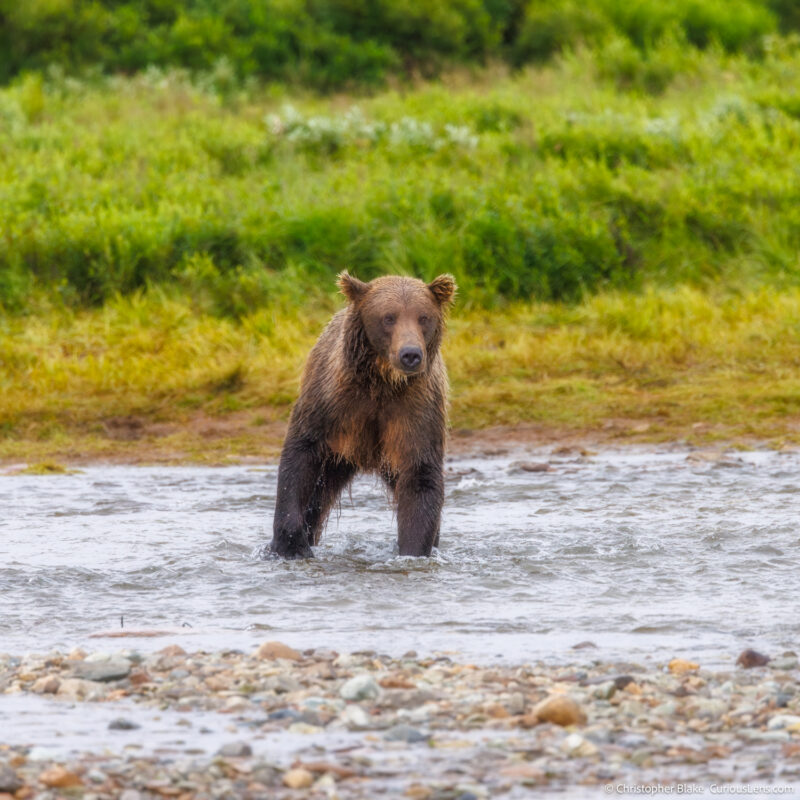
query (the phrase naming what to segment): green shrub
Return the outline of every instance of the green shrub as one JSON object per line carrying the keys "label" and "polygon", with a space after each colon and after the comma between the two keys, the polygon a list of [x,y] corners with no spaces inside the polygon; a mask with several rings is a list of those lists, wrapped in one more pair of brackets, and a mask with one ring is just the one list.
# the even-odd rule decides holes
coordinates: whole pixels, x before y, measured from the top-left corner
{"label": "green shrub", "polygon": [[[603,287],[635,288],[647,282],[800,282],[800,188],[789,165],[800,148],[800,127],[793,88],[800,77],[800,49],[769,45],[761,62],[715,48],[682,52],[677,38],[667,38],[646,52],[615,36],[591,50],[579,50],[546,68],[477,85],[433,85],[361,99],[358,106],[308,97],[290,108],[255,93],[226,97],[224,68],[217,73],[221,87],[182,71],[152,69],[129,78],[26,74],[0,92],[0,203],[5,213],[0,249],[0,306],[23,313],[31,297],[48,292],[71,305],[102,304],[110,298],[170,286],[217,314],[239,317],[290,292],[333,292],[335,274],[346,267],[365,280],[391,271],[431,278],[444,270],[456,274],[464,302],[476,304],[533,297],[568,301]],[[602,66],[621,41],[626,54],[676,65],[669,86],[654,94],[643,84],[621,88],[618,73],[604,74]]]}
{"label": "green shrub", "polygon": [[800,28],[800,18],[793,0],[636,0],[620,4],[617,0],[353,0],[77,0],[0,0],[0,83],[26,71],[44,70],[55,64],[72,76],[92,67],[108,73],[142,71],[152,66],[185,68],[197,72],[213,71],[222,58],[238,81],[250,77],[312,87],[324,91],[381,85],[392,75],[433,77],[449,64],[484,64],[490,59],[508,59],[514,66],[545,60],[565,50],[599,43],[613,36],[623,36],[642,51],[654,46],[664,35],[678,35],[701,49],[715,42],[731,52],[759,52],[763,34]]}

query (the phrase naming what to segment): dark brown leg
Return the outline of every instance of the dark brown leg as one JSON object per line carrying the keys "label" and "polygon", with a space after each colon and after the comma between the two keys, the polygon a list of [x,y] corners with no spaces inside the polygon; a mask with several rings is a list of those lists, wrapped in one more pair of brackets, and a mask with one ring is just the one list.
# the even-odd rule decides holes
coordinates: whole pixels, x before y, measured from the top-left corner
{"label": "dark brown leg", "polygon": [[279,467],[276,503],[273,527],[273,537],[270,547],[272,553],[285,558],[305,558],[313,556],[305,518],[305,514],[322,470],[323,459],[320,455],[320,448],[316,442],[292,436],[291,430],[282,451]]}
{"label": "dark brown leg", "polygon": [[432,548],[438,542],[440,519],[444,496],[444,484],[441,463],[429,463],[415,466],[399,476],[396,487],[399,549],[400,555],[421,556],[430,556]]}
{"label": "dark brown leg", "polygon": [[352,479],[356,471],[355,466],[348,461],[328,457],[322,467],[315,487],[305,513],[305,525],[310,543],[316,546],[319,542],[321,533],[331,509],[338,499],[340,494]]}

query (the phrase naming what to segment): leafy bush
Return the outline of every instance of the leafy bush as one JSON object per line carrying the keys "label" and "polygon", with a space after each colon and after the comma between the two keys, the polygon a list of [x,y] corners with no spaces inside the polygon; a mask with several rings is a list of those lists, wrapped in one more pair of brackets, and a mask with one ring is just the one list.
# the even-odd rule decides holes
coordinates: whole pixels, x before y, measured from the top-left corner
{"label": "leafy bush", "polygon": [[211,72],[223,58],[237,80],[254,77],[331,91],[351,86],[376,87],[395,74],[434,77],[446,64],[483,64],[490,59],[505,59],[517,66],[546,59],[582,44],[595,45],[615,35],[624,37],[640,50],[648,50],[666,35],[678,35],[701,49],[717,42],[729,52],[759,52],[763,34],[800,29],[800,18],[794,0],[636,0],[624,3],[613,0],[385,0],[91,0],[0,0],[0,83],[22,73],[58,65],[71,75],[92,67],[111,73],[143,71],[151,66],[185,68],[195,72]]}
{"label": "leafy bush", "polygon": [[633,289],[649,282],[799,283],[800,190],[789,165],[800,146],[796,85],[800,76],[800,49],[770,44],[760,62],[716,48],[682,53],[678,38],[664,39],[642,57],[676,65],[667,90],[619,95],[619,75],[604,72],[608,51],[620,46],[640,54],[629,41],[615,37],[592,49],[578,51],[547,68],[495,81],[491,87],[427,85],[406,93],[386,92],[353,106],[309,97],[290,108],[256,92],[232,93],[221,68],[215,81],[157,67],[129,78],[96,76],[84,82],[56,72],[23,76],[0,92],[0,201],[5,213],[0,246],[0,306],[24,312],[32,293],[47,292],[71,305],[99,305],[114,297],[171,285],[216,314],[239,317],[280,297],[302,297],[307,292],[333,292],[335,272],[347,268],[366,280],[391,270],[430,278],[445,270],[455,273],[465,302],[485,303],[531,297],[569,301],[607,286]]}

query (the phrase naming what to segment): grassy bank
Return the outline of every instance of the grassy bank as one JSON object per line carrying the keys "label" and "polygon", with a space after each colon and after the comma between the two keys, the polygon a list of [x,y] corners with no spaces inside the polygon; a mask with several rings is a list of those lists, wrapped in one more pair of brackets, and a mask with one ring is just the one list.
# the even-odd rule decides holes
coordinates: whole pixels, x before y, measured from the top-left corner
{"label": "grassy bank", "polygon": [[393,270],[430,278],[444,270],[455,273],[465,301],[474,306],[527,299],[577,301],[587,292],[679,283],[792,286],[800,280],[800,184],[794,155],[800,145],[800,107],[794,87],[800,80],[800,47],[784,39],[760,62],[714,50],[703,53],[673,40],[648,60],[621,39],[516,77],[491,72],[359,100],[220,93],[173,72],[82,82],[31,77],[0,93],[0,202],[5,212],[0,242],[0,303],[10,312],[30,311],[30,296],[39,289],[55,292],[69,306],[91,305],[154,285],[175,284],[204,311],[235,318],[280,301],[297,306],[346,267],[364,279]]}
{"label": "grassy bank", "polygon": [[223,460],[229,455],[270,455],[277,452],[305,353],[336,306],[333,277],[345,267],[363,279],[394,271],[430,279],[443,270],[454,273],[461,288],[447,349],[453,384],[452,422],[456,429],[528,424],[550,433],[641,440],[798,442],[800,177],[795,156],[800,144],[800,47],[792,37],[767,39],[758,60],[713,45],[697,50],[675,34],[644,48],[615,35],[513,76],[500,68],[359,98],[227,84],[156,69],[130,78],[29,75],[0,91],[0,365],[0,457],[6,460],[100,457]]}
{"label": "grassy bank", "polygon": [[[682,439],[695,444],[723,443],[784,445],[800,441],[800,290],[766,290],[718,297],[690,288],[648,290],[640,294],[604,294],[570,306],[550,303],[516,304],[502,310],[456,309],[445,349],[452,380],[452,423],[456,431],[499,425],[532,425],[546,437],[577,436],[622,443]],[[232,457],[277,455],[304,357],[335,304],[324,302],[289,310],[261,310],[235,321],[197,313],[184,298],[153,291],[147,296],[117,299],[96,310],[62,311],[26,317],[6,317],[0,325],[0,352],[5,365],[0,386],[0,458],[6,461],[78,460],[87,458],[222,461]]]}

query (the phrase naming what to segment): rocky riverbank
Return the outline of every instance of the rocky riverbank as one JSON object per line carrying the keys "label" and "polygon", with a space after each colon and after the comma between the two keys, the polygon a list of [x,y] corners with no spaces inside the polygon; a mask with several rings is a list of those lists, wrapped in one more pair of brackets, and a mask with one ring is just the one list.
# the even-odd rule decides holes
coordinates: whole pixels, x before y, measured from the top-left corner
{"label": "rocky riverbank", "polygon": [[[800,791],[800,694],[798,660],[791,652],[768,660],[750,651],[726,671],[709,671],[692,662],[673,659],[656,668],[627,663],[594,663],[590,646],[576,652],[581,662],[568,667],[537,664],[484,667],[409,653],[398,659],[371,652],[342,654],[321,650],[296,651],[278,642],[266,642],[253,652],[188,653],[175,644],[148,655],[133,651],[52,653],[42,656],[0,656],[0,799],[81,797],[85,800],[165,798],[372,798],[378,795],[433,800],[527,796],[532,787],[596,796],[646,784],[708,786],[770,784],[776,792]],[[44,746],[29,716],[51,726]]]}

